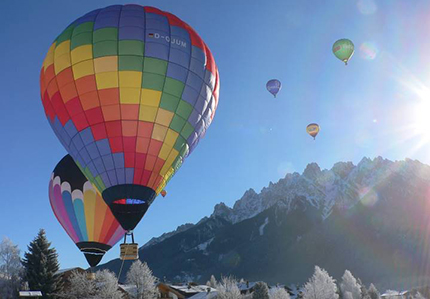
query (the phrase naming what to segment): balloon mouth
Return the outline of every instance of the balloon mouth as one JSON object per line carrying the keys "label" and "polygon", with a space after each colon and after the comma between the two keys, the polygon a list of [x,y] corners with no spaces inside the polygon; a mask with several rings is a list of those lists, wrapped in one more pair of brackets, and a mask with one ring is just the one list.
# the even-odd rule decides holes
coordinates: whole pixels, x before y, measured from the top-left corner
{"label": "balloon mouth", "polygon": [[95,242],[77,242],[79,243],[75,243],[84,255],[90,267],[94,267],[98,265],[101,260],[106,252],[111,248],[111,246],[106,244]]}
{"label": "balloon mouth", "polygon": [[145,201],[143,201],[139,199],[121,199],[113,201],[113,204],[128,204],[132,205],[145,204]]}
{"label": "balloon mouth", "polygon": [[118,221],[124,230],[129,231],[134,229],[143,217],[156,196],[156,192],[150,188],[145,186],[130,184],[123,184],[110,187],[104,190],[102,194],[103,198],[109,207],[117,221]]}

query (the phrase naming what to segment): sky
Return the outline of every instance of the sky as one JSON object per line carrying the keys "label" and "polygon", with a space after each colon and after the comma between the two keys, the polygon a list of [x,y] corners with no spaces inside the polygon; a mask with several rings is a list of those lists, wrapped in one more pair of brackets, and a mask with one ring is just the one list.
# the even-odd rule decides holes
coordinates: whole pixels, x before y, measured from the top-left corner
{"label": "sky", "polygon": [[[136,1],[139,5],[152,6],[173,13],[193,27],[211,49],[220,73],[221,86],[217,113],[206,135],[166,188],[168,196],[156,200],[134,232],[136,240],[140,245],[185,223],[195,223],[212,213],[215,205],[221,201],[231,207],[250,187],[258,192],[270,182],[276,182],[290,172],[302,173],[308,163],[315,162],[323,169],[329,169],[338,161],[351,161],[356,165],[364,156],[372,158],[379,156],[392,160],[415,159],[430,165],[430,75],[429,0],[415,0],[413,5],[397,0],[333,0],[329,3],[311,0],[234,0],[203,1],[199,0]],[[114,4],[131,3],[127,1],[3,0],[0,12],[0,54],[2,58],[0,72],[0,154],[2,162],[0,168],[0,237],[8,237],[24,252],[40,228],[44,228],[49,239],[58,252],[61,268],[88,267],[85,259],[57,221],[49,205],[48,184],[52,170],[66,152],[56,138],[45,116],[39,93],[39,72],[46,53],[53,40],[72,21],[92,10]],[[340,38],[348,38],[355,43],[355,53],[347,67],[332,54],[332,44]],[[265,89],[266,81],[278,78],[284,85],[276,99]],[[305,131],[307,125],[315,121],[322,128],[315,142]],[[102,263],[119,256],[119,246],[115,245],[105,256]]]}

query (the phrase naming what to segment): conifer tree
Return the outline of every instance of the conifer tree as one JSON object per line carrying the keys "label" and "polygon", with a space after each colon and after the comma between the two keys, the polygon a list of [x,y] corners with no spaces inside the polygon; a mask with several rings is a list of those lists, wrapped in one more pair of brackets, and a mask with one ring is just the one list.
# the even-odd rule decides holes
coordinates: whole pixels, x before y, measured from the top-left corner
{"label": "conifer tree", "polygon": [[380,299],[380,294],[379,292],[373,284],[370,284],[368,291],[369,297],[372,299]]}
{"label": "conifer tree", "polygon": [[47,240],[44,229],[40,229],[39,233],[33,241],[28,245],[28,252],[25,252],[23,261],[24,271],[24,278],[28,283],[30,290],[41,291],[43,295],[42,299],[49,299],[56,298],[55,294],[59,293],[62,287],[60,278],[54,274],[59,270],[59,265],[55,248],[51,248],[51,243]]}
{"label": "conifer tree", "polygon": [[257,282],[254,287],[254,291],[252,294],[252,299],[269,299],[268,288],[267,284],[263,282]]}

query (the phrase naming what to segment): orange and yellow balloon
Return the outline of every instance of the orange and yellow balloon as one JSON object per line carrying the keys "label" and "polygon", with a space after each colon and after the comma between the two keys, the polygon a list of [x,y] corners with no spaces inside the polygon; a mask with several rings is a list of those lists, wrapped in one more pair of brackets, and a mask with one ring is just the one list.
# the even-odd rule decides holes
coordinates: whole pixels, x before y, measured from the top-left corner
{"label": "orange and yellow balloon", "polygon": [[306,128],[306,132],[315,139],[315,138],[318,134],[320,130],[320,129],[319,125],[315,123],[313,123],[309,124]]}

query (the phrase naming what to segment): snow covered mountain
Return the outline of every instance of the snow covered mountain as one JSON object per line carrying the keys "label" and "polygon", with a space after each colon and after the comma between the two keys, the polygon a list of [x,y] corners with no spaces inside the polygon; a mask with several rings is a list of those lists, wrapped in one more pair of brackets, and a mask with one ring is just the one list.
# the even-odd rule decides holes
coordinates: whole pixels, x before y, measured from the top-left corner
{"label": "snow covered mountain", "polygon": [[[331,274],[340,276],[345,269],[349,269],[365,282],[386,283],[401,277],[413,277],[418,266],[421,279],[427,279],[425,265],[429,265],[424,259],[430,256],[423,254],[430,245],[418,239],[430,232],[425,229],[430,226],[430,166],[409,159],[394,162],[378,157],[372,160],[364,157],[356,166],[349,162],[338,162],[329,170],[323,170],[315,163],[309,164],[302,174],[288,174],[276,183],[271,183],[259,193],[250,188],[231,208],[222,203],[216,205],[211,217],[205,217],[196,224],[185,224],[174,231],[153,239],[142,247],[140,253],[141,259],[147,261],[157,276],[179,281],[192,280],[204,282],[213,274],[217,276],[230,274],[252,280],[263,280],[273,283],[302,283],[310,276],[315,264],[325,267]],[[114,270],[120,267],[118,259],[101,266]]]}
{"label": "snow covered mountain", "polygon": [[315,163],[308,164],[302,175],[297,173],[289,174],[275,184],[271,183],[258,194],[251,188],[230,208],[223,203],[217,204],[211,217],[218,216],[232,223],[236,223],[252,217],[276,204],[285,206],[289,210],[292,200],[298,196],[304,196],[312,206],[322,211],[322,215],[324,219],[330,215],[335,205],[350,208],[366,194],[366,190],[370,190],[382,181],[398,172],[407,177],[419,177],[423,179],[430,179],[430,167],[419,162],[410,160],[393,162],[378,156],[374,159],[364,158],[356,166],[349,162],[338,162],[329,170],[323,170]]}

